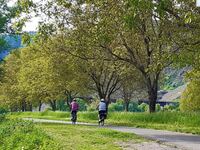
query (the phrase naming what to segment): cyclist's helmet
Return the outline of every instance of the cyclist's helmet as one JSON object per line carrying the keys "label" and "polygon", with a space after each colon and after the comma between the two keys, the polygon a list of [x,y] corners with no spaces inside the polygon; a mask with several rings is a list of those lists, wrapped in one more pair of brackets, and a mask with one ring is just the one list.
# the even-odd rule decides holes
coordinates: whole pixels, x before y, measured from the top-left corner
{"label": "cyclist's helmet", "polygon": [[101,99],[101,101],[106,101],[103,99]]}

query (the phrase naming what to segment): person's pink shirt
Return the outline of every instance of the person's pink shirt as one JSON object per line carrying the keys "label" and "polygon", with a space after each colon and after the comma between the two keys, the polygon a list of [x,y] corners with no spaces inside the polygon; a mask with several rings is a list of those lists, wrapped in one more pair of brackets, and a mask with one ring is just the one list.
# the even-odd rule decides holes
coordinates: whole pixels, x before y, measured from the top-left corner
{"label": "person's pink shirt", "polygon": [[78,111],[79,107],[78,103],[74,102],[72,102],[71,105],[71,110],[74,111]]}

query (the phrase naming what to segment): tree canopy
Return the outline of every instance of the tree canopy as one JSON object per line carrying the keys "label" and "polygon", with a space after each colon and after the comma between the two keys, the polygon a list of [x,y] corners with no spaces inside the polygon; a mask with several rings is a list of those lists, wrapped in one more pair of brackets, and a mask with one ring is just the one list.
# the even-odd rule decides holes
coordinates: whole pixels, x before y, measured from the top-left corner
{"label": "tree canopy", "polygon": [[[26,20],[30,18],[30,11],[34,11],[36,15],[44,16],[40,24],[37,38],[32,42],[27,38],[29,46],[16,51],[8,57],[3,65],[5,71],[4,82],[2,84],[5,92],[8,85],[12,87],[14,84],[12,95],[16,93],[28,103],[33,101],[38,103],[45,102],[49,102],[54,110],[56,100],[61,99],[67,96],[68,103],[73,95],[90,91],[97,93],[100,98],[108,98],[109,103],[112,96],[120,89],[123,90],[128,103],[132,94],[134,87],[141,83],[145,85],[144,90],[145,89],[148,96],[150,112],[155,112],[156,103],[160,77],[166,67],[173,65],[184,66],[191,66],[192,70],[189,76],[191,82],[186,93],[196,86],[196,77],[199,77],[199,36],[200,9],[195,7],[195,2],[190,0],[128,0],[122,1],[118,0],[100,1],[73,1],[51,0],[38,2],[18,0],[19,16],[24,13],[28,14],[16,24],[16,28],[20,29]],[[4,21],[2,30],[6,26],[9,21]],[[15,80],[10,80],[10,76],[15,77]],[[132,82],[125,82],[130,79]],[[8,8],[5,3],[5,8]],[[133,91],[137,91],[139,88]]]}

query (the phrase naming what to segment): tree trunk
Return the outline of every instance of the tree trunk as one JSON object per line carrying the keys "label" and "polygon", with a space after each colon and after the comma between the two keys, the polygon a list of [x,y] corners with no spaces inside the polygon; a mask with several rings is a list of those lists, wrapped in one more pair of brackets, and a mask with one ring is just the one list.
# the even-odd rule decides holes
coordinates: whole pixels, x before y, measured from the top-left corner
{"label": "tree trunk", "polygon": [[56,100],[54,100],[50,101],[52,100],[49,101],[52,108],[52,111],[56,111],[57,107],[56,109]]}
{"label": "tree trunk", "polygon": [[32,104],[29,102],[27,102],[26,107],[26,111],[32,111]]}
{"label": "tree trunk", "polygon": [[30,102],[29,109],[30,107],[30,111],[34,110],[33,109],[33,107],[31,103]]}
{"label": "tree trunk", "polygon": [[154,113],[156,111],[156,107],[157,95],[158,84],[156,83],[157,84],[153,84],[153,85],[148,87],[148,91],[149,103],[149,111],[150,113]]}
{"label": "tree trunk", "polygon": [[22,112],[25,112],[26,110],[26,101],[24,100],[22,100],[21,108]]}
{"label": "tree trunk", "polygon": [[39,101],[39,111],[41,111],[42,103],[43,102]]}
{"label": "tree trunk", "polygon": [[128,112],[129,110],[129,101],[125,101],[125,111]]}

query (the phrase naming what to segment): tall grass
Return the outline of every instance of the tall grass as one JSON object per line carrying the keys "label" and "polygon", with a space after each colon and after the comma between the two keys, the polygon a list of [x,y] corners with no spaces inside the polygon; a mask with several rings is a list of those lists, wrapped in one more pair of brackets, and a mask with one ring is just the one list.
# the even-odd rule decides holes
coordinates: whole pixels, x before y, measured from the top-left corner
{"label": "tall grass", "polygon": [[[200,134],[200,113],[196,113],[192,112],[191,113],[175,112],[163,112],[155,113],[151,114],[147,113],[117,112],[109,112],[108,117],[106,121],[106,123],[114,125],[132,126],[139,127],[147,128],[164,129],[179,131],[184,132],[196,133]],[[70,112],[56,112],[48,111],[46,112],[31,112],[19,113],[15,113],[11,116],[39,118],[53,119],[56,120],[70,120]],[[97,122],[98,118],[98,113],[96,112],[78,112],[78,121],[87,122]]]}
{"label": "tall grass", "polygon": [[177,125],[181,125],[195,127],[199,127],[200,123],[200,113],[191,113],[173,112],[162,112],[150,114],[148,113],[126,113],[122,112],[118,113],[116,112],[114,113],[110,113],[109,116],[109,120],[112,121],[116,121],[122,123],[130,124],[139,123],[163,124],[167,124],[172,125],[172,124]]}
{"label": "tall grass", "polygon": [[53,150],[59,150],[60,148],[59,144],[58,144],[48,135],[42,130],[38,128],[36,128],[34,124],[30,122],[19,120],[8,120],[8,119],[1,122],[0,123],[0,149],[5,150],[16,150],[14,149],[21,150],[41,149],[46,150],[44,149]]}

